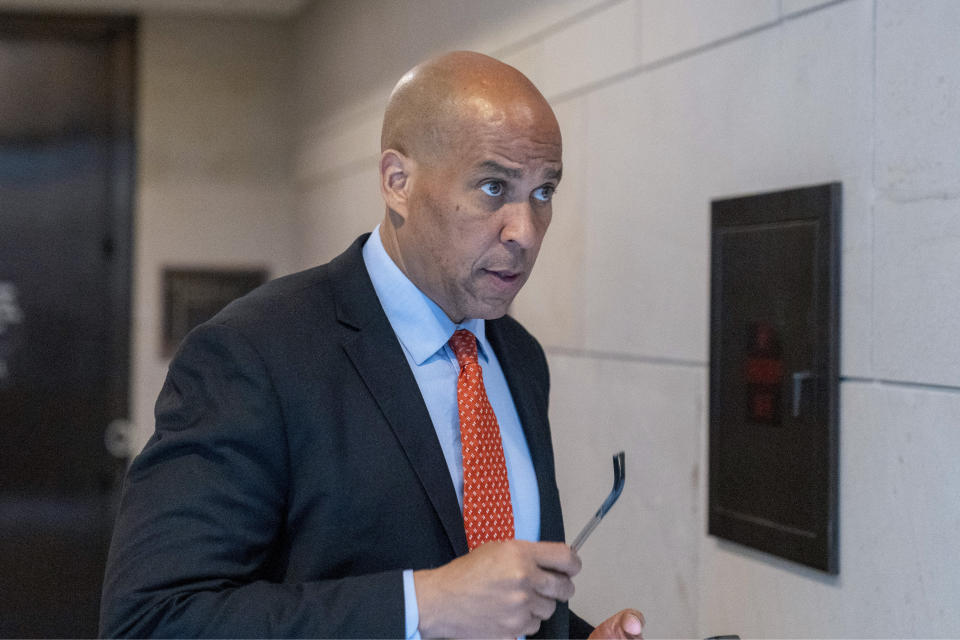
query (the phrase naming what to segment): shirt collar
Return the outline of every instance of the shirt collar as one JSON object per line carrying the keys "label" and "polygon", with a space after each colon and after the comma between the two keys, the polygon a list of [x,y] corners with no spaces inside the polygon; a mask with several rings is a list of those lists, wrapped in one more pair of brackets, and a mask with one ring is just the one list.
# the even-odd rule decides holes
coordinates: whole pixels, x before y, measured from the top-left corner
{"label": "shirt collar", "polygon": [[364,262],[374,288],[390,324],[399,340],[418,366],[442,349],[456,330],[461,328],[471,331],[478,340],[480,356],[487,362],[491,348],[485,336],[485,323],[483,319],[466,319],[458,324],[453,323],[441,308],[418,288],[399,268],[385,250],[380,235],[380,225],[377,225],[365,244],[362,251]]}

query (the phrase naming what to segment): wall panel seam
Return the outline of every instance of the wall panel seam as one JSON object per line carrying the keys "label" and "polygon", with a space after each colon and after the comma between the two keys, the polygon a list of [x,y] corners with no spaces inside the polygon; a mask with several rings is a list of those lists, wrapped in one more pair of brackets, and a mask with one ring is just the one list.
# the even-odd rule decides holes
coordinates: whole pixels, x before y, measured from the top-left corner
{"label": "wall panel seam", "polygon": [[626,0],[606,0],[573,15],[533,32],[510,43],[493,50],[490,55],[497,58],[509,56],[529,46],[543,41],[551,34],[584,21]]}
{"label": "wall panel seam", "polygon": [[840,380],[841,384],[847,383],[864,384],[897,388],[927,391],[953,393],[960,393],[960,386],[947,384],[929,383],[902,380],[868,377],[841,376]]}
{"label": "wall panel seam", "polygon": [[[707,370],[710,362],[689,359],[610,352],[596,350],[572,348],[553,345],[545,345],[544,350],[548,355],[553,355],[592,360],[626,362],[630,363],[691,368]],[[928,383],[884,378],[849,376],[840,376],[839,380],[841,384],[868,384],[909,389],[955,393],[960,393],[960,386],[946,384]]]}
{"label": "wall panel seam", "polygon": [[[592,92],[597,91],[634,77],[660,69],[702,54],[707,53],[737,41],[779,27],[783,22],[782,18],[757,25],[750,28],[709,42],[647,63],[640,63],[630,68],[612,75],[587,83],[579,87],[547,97],[552,104],[557,104],[583,96]],[[839,0],[843,2],[848,0]]]}
{"label": "wall panel seam", "polygon": [[549,355],[554,355],[578,358],[610,361],[633,362],[631,363],[673,366],[702,369],[706,370],[708,363],[703,361],[688,359],[602,351],[598,350],[582,349],[551,345],[545,345],[544,350]]}

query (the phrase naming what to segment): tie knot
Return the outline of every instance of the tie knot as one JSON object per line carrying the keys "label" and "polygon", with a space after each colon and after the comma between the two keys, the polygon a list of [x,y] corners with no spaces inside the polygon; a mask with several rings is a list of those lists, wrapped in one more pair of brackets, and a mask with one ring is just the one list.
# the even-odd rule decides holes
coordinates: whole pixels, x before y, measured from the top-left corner
{"label": "tie knot", "polygon": [[458,329],[450,339],[449,343],[455,354],[461,367],[465,366],[472,363],[478,363],[478,354],[476,340],[475,336],[469,331],[464,329]]}

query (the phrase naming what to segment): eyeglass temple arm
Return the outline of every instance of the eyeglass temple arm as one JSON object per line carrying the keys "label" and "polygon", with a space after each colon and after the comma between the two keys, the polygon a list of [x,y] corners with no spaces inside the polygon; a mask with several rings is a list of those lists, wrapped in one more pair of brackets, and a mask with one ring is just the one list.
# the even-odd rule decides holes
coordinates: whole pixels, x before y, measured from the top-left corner
{"label": "eyeglass temple arm", "polygon": [[625,481],[625,453],[622,451],[613,456],[614,482],[612,490],[596,513],[581,531],[571,545],[571,547],[574,551],[578,551],[592,532],[617,500],[622,492]]}

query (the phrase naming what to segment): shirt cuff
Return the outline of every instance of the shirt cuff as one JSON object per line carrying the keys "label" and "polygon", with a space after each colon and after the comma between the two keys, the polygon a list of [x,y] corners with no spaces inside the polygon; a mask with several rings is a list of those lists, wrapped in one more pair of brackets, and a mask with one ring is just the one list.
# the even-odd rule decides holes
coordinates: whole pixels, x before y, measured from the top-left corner
{"label": "shirt cuff", "polygon": [[419,612],[416,595],[414,578],[412,569],[403,570],[404,601],[405,603],[405,636],[407,640],[421,640],[421,635],[418,628],[419,624]]}

